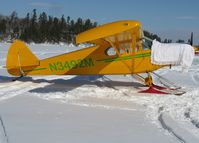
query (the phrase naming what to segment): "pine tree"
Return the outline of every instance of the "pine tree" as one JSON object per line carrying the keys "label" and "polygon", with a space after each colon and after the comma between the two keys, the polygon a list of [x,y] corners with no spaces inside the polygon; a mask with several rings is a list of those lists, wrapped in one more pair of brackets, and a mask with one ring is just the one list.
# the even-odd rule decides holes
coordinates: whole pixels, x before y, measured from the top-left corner
{"label": "pine tree", "polygon": [[48,19],[47,20],[47,15],[44,11],[41,15],[40,13],[38,24],[39,22],[39,27],[38,31],[39,39],[40,42],[45,42],[47,39],[47,27],[48,29],[47,25]]}
{"label": "pine tree", "polygon": [[77,34],[82,32],[83,30],[83,20],[80,18],[78,18],[75,24],[75,28],[74,31],[75,29],[74,33]]}
{"label": "pine tree", "polygon": [[144,31],[144,36],[145,36],[153,40],[155,39],[160,42],[161,42],[161,38],[157,35],[149,32],[145,30]]}
{"label": "pine tree", "polygon": [[16,38],[18,37],[19,33],[19,22],[18,18],[17,13],[16,11],[13,11],[10,16],[9,19],[9,31],[8,29],[10,36],[11,34],[11,39]]}
{"label": "pine tree", "polygon": [[30,41],[30,36],[31,38],[30,33],[30,15],[31,14],[27,13],[26,17],[23,19],[21,25],[22,23],[21,32],[20,39],[21,39],[28,42]]}
{"label": "pine tree", "polygon": [[59,19],[55,17],[53,21],[52,36],[53,34],[53,42],[59,42],[60,40],[60,30],[59,23]]}
{"label": "pine tree", "polygon": [[83,31],[84,30],[85,31],[92,27],[92,23],[91,23],[90,19],[87,19],[85,22]]}
{"label": "pine tree", "polygon": [[68,43],[73,42],[74,44],[75,31],[76,33],[75,28],[75,24],[74,20],[71,20],[70,23],[68,34],[68,39],[67,37],[68,41],[67,40]]}
{"label": "pine tree", "polygon": [[52,30],[53,28],[53,17],[51,16],[48,17],[47,27],[48,31],[47,29],[47,37],[46,37],[48,41],[48,42],[52,42],[53,40]]}
{"label": "pine tree", "polygon": [[67,16],[67,23],[69,26],[70,22],[70,16]]}
{"label": "pine tree", "polygon": [[3,40],[4,36],[6,33],[6,20],[4,18],[0,17],[0,40]]}
{"label": "pine tree", "polygon": [[0,22],[0,32],[1,34],[5,34],[6,32],[6,20],[5,19],[1,19]]}
{"label": "pine tree", "polygon": [[61,33],[60,32],[61,40],[62,42],[66,42],[67,37],[68,27],[66,21],[64,17],[64,15],[62,15],[61,20],[60,26],[61,24],[60,28],[61,27],[60,31]]}
{"label": "pine tree", "polygon": [[35,10],[34,8],[33,13],[31,20],[30,29],[31,34],[30,32],[31,36],[31,39],[32,41],[37,42],[39,41],[38,37],[38,33],[37,20],[37,16],[36,9]]}
{"label": "pine tree", "polygon": [[185,43],[185,41],[181,39],[179,39],[175,42],[178,43]]}

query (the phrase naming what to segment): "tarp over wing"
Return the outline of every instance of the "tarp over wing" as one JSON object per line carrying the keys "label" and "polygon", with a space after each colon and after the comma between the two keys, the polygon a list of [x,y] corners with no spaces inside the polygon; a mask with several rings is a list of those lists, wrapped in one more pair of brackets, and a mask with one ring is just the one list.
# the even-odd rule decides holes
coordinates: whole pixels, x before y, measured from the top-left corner
{"label": "tarp over wing", "polygon": [[160,65],[181,65],[183,69],[183,71],[187,72],[189,67],[191,67],[194,57],[194,48],[190,45],[186,44],[172,43],[161,43],[155,40],[153,40],[151,59],[151,61],[153,64]]}

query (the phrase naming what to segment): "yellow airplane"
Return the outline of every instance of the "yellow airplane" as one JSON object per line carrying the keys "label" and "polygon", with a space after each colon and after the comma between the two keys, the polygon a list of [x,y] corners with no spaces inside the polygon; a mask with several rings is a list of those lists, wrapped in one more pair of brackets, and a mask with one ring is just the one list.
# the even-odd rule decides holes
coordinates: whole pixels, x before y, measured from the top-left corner
{"label": "yellow airplane", "polygon": [[42,75],[105,75],[132,74],[147,73],[148,77],[144,78],[145,84],[150,87],[149,90],[150,92],[159,93],[166,93],[155,89],[161,89],[156,85],[154,89],[154,86],[152,78],[150,73],[164,66],[155,65],[151,63],[151,52],[150,47],[146,43],[147,37],[144,42],[143,32],[141,27],[141,23],[137,21],[125,20],[106,24],[87,31],[77,35],[76,40],[76,44],[85,43],[92,43],[94,46],[61,55],[56,56],[41,60],[38,59],[28,48],[25,43],[19,40],[15,40],[8,51],[6,67],[8,72],[12,75],[17,76]]}

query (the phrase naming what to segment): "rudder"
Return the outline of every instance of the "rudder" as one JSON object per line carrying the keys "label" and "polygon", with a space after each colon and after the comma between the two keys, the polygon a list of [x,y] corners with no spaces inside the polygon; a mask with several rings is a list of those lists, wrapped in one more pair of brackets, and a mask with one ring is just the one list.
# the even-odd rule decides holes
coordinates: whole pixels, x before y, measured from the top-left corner
{"label": "rudder", "polygon": [[6,66],[8,73],[9,73],[16,76],[26,75],[26,73],[24,71],[33,69],[34,68],[38,66],[39,66],[39,60],[29,49],[24,42],[23,42],[19,40],[15,40],[11,46],[10,47],[7,56]]}

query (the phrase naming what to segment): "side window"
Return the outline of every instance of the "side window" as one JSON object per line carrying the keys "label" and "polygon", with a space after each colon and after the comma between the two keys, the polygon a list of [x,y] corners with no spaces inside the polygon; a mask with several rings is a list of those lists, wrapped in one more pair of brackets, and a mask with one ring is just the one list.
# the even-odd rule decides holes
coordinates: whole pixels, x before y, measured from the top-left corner
{"label": "side window", "polygon": [[112,56],[116,55],[116,52],[113,47],[110,47],[105,50],[105,54],[108,56]]}

